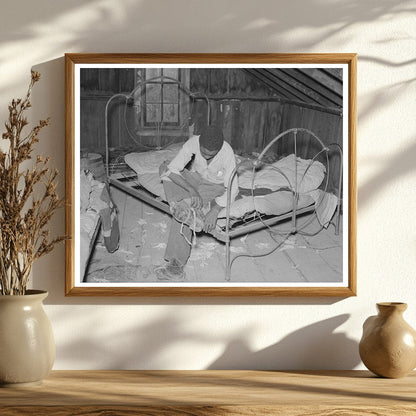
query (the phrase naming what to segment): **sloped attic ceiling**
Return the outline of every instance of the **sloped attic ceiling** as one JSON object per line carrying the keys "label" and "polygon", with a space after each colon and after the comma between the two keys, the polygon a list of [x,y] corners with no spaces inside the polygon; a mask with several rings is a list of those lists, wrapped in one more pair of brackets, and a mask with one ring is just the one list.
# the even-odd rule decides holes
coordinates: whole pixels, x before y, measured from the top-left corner
{"label": "sloped attic ceiling", "polygon": [[339,111],[342,107],[342,93],[343,87],[342,70],[337,68],[246,68],[245,70],[252,76],[262,82],[274,91],[275,96],[288,101],[320,106]]}

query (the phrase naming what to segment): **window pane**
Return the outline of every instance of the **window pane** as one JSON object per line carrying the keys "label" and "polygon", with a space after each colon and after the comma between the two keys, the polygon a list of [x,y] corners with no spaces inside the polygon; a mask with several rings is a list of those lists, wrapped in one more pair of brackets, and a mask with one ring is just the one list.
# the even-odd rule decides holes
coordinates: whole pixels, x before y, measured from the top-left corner
{"label": "window pane", "polygon": [[152,84],[146,84],[146,102],[149,103],[161,103],[161,84],[156,84],[150,83]]}
{"label": "window pane", "polygon": [[176,123],[179,121],[179,117],[178,112],[179,106],[176,104],[164,104],[163,107],[163,122],[170,123]]}
{"label": "window pane", "polygon": [[177,104],[178,102],[178,85],[174,84],[164,84],[163,87],[163,101],[164,103],[168,103]]}
{"label": "window pane", "polygon": [[153,123],[160,122],[161,120],[161,106],[156,104],[147,104],[146,107],[146,122],[149,123]]}
{"label": "window pane", "polygon": [[161,75],[161,69],[159,68],[146,68],[145,72],[146,74],[146,78],[147,80]]}
{"label": "window pane", "polygon": [[[177,80],[179,79],[178,74],[178,68],[164,68],[163,72],[163,76],[164,75],[168,77],[173,78]],[[163,82],[174,82],[172,81],[166,80]]]}
{"label": "window pane", "polygon": [[146,81],[162,75],[173,79],[171,80],[161,79],[154,80],[144,86],[144,94],[143,94],[145,114],[145,123],[150,126],[156,123],[165,123],[171,125],[178,125],[180,121],[179,108],[180,95],[179,86],[173,80],[179,80],[180,74],[179,68],[147,68],[143,70]]}

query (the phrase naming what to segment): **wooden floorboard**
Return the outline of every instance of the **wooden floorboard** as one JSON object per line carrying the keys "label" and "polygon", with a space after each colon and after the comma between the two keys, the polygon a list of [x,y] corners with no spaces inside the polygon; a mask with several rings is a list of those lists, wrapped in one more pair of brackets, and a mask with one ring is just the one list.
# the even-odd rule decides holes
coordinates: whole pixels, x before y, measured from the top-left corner
{"label": "wooden floorboard", "polygon": [[224,267],[225,261],[225,255],[224,244],[220,242],[208,235],[197,234],[196,245],[192,248],[190,258],[185,269],[188,279],[192,281],[207,282],[224,282],[225,271]]}
{"label": "wooden floorboard", "polygon": [[[340,280],[342,276],[342,235],[338,236],[334,234],[335,227],[331,225],[316,236],[290,235],[284,239],[292,226],[287,222],[273,226],[272,230],[281,233],[272,239],[267,228],[231,240],[231,257],[248,252],[251,256],[266,253],[279,246],[271,255],[255,257],[239,257],[233,263],[231,271],[231,282],[327,282]],[[153,268],[164,263],[163,259],[169,232],[171,216],[115,188],[111,188],[111,195],[118,209],[120,229],[120,249],[114,253],[107,253],[100,237],[91,262],[92,281],[104,281],[109,278],[118,281],[158,282]],[[185,268],[187,282],[225,282],[225,245],[211,236],[201,233],[197,234],[196,245],[192,248],[190,258]],[[315,220],[309,221],[310,216],[305,216],[298,220],[298,224],[309,222],[304,232],[313,232],[318,225]]]}

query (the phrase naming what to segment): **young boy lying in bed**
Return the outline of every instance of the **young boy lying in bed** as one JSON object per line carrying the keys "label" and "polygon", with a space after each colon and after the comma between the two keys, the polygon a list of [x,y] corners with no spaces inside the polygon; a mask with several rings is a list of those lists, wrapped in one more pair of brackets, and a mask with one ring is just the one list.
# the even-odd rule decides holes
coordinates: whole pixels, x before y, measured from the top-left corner
{"label": "young boy lying in bed", "polygon": [[[165,254],[166,264],[155,269],[158,280],[180,280],[184,278],[184,267],[190,255],[192,238],[192,230],[199,231],[212,232],[215,228],[218,214],[227,202],[227,187],[232,172],[236,165],[234,152],[230,145],[224,141],[222,130],[216,126],[212,125],[205,128],[199,136],[193,136],[186,142],[172,161],[161,165],[160,174],[163,183],[166,196],[171,208],[172,218],[169,236]],[[232,181],[231,202],[233,202],[238,192],[238,185],[237,174]],[[189,170],[185,167],[190,164]]]}

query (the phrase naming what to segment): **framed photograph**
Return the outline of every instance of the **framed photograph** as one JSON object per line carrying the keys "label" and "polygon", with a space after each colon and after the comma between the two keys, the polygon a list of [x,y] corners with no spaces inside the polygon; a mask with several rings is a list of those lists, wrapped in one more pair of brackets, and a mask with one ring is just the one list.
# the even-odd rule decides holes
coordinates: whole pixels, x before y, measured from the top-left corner
{"label": "framed photograph", "polygon": [[66,244],[66,295],[77,296],[356,296],[356,54],[66,54],[66,232],[71,237]]}

